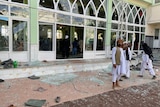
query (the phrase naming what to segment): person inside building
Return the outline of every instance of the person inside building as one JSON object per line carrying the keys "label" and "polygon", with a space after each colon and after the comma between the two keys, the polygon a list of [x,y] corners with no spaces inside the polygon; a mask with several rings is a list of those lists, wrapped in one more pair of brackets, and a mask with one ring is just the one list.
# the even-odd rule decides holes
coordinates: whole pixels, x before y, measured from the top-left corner
{"label": "person inside building", "polygon": [[81,38],[78,43],[79,45],[80,50],[79,50],[81,54],[83,51],[83,40]]}
{"label": "person inside building", "polygon": [[112,83],[113,83],[112,87],[114,90],[116,86],[119,87],[119,80],[121,77],[121,75],[123,71],[122,72],[122,67],[123,63],[122,65],[124,58],[124,56],[123,49],[121,48],[123,44],[123,42],[120,38],[118,41],[117,39],[117,46],[112,48],[112,65],[113,63],[112,72]]}
{"label": "person inside building", "polygon": [[143,51],[142,57],[142,61],[141,66],[140,75],[137,76],[139,77],[143,77],[144,71],[147,69],[153,77],[152,78],[152,79],[156,79],[155,70],[154,72],[152,61],[152,57],[153,57],[151,48],[145,43],[142,43]]}
{"label": "person inside building", "polygon": [[77,54],[78,46],[78,42],[76,38],[74,38],[74,41],[72,43],[72,55],[76,55]]}
{"label": "person inside building", "polygon": [[62,45],[62,54],[63,58],[68,58],[69,57],[70,49],[70,45],[69,36],[67,35],[66,35],[64,40],[63,38]]}

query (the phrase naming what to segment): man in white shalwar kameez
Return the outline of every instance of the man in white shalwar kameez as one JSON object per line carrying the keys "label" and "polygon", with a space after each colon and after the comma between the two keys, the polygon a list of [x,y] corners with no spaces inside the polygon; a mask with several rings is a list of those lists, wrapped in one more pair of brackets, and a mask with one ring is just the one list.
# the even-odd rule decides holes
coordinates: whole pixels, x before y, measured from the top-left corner
{"label": "man in white shalwar kameez", "polygon": [[119,39],[117,42],[117,47],[112,48],[112,65],[113,63],[112,72],[112,78],[113,86],[112,87],[114,90],[115,86],[119,86],[119,80],[121,76],[123,70],[121,69],[123,69],[122,64],[123,62],[122,61],[124,60],[124,56],[123,49],[120,47],[123,45],[123,41]]}
{"label": "man in white shalwar kameez", "polygon": [[126,69],[126,73],[125,77],[126,79],[130,78],[130,67],[131,55],[132,55],[131,52],[129,45],[129,44],[126,43],[124,47],[124,53],[125,59]]}
{"label": "man in white shalwar kameez", "polygon": [[155,73],[153,68],[152,61],[150,58],[151,58],[151,54],[152,52],[149,53],[149,50],[147,50],[148,46],[146,43],[142,43],[144,44],[141,46],[143,46],[143,50],[142,59],[141,68],[139,77],[143,77],[144,72],[146,69],[149,70],[150,74],[153,76],[152,79],[156,79]]}

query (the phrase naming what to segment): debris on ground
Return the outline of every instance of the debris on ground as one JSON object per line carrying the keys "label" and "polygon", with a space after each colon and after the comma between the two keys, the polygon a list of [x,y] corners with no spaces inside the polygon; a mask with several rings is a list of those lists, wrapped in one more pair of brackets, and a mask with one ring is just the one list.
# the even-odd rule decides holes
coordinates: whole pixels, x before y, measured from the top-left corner
{"label": "debris on ground", "polygon": [[42,62],[49,62],[47,60],[43,60]]}
{"label": "debris on ground", "polygon": [[4,80],[2,79],[0,79],[0,82],[4,82]]}
{"label": "debris on ground", "polygon": [[71,81],[77,77],[79,75],[77,75],[73,73],[62,73],[58,74],[52,75],[47,75],[42,77],[41,80],[43,82],[55,85],[60,85],[67,82]]}
{"label": "debris on ground", "polygon": [[46,100],[42,100],[34,99],[29,99],[26,103],[25,101],[25,106],[37,107],[41,107],[45,104]]}
{"label": "debris on ground", "polygon": [[12,104],[7,107],[17,107]]}
{"label": "debris on ground", "polygon": [[58,103],[60,102],[60,97],[58,95],[55,99],[55,102]]}
{"label": "debris on ground", "polygon": [[137,86],[132,86],[130,87],[117,90],[110,91],[95,95],[96,96],[92,96],[84,98],[71,101],[67,101],[60,104],[55,105],[49,107],[159,107],[160,105],[159,101],[160,99],[159,95],[160,95],[159,85],[160,81],[156,81],[152,82],[149,83],[145,84],[144,84]]}
{"label": "debris on ground", "polygon": [[40,87],[35,90],[33,91],[36,91],[43,92],[47,90],[47,89],[42,88],[44,87]]}
{"label": "debris on ground", "polygon": [[4,69],[10,68],[13,68],[13,60],[12,59],[8,59],[8,60],[1,62],[1,66],[2,64]]}
{"label": "debris on ground", "polygon": [[28,78],[33,80],[38,79],[40,79],[40,77],[33,75],[31,76],[28,77]]}

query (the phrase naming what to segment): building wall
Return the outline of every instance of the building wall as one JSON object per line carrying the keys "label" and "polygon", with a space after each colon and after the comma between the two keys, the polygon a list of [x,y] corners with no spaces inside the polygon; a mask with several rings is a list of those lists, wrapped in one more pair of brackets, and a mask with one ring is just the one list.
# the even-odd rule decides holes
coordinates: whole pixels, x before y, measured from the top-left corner
{"label": "building wall", "polygon": [[153,2],[153,0],[142,0],[142,1],[152,4]]}
{"label": "building wall", "polygon": [[160,9],[160,4],[155,5],[151,6],[147,9],[147,23],[149,24],[160,23],[160,14],[158,14]]}
{"label": "building wall", "polygon": [[160,29],[160,24],[156,23],[152,24],[147,24],[146,27],[146,31],[145,35],[154,36],[155,36],[155,29]]}
{"label": "building wall", "polygon": [[153,1],[154,0],[123,0],[131,4],[145,8],[151,5],[152,5]]}
{"label": "building wall", "polygon": [[[40,52],[39,49],[39,20],[38,11],[40,7],[39,6],[39,0],[27,0],[29,1],[28,5],[24,5],[29,8],[29,18],[24,20],[27,20],[29,25],[28,28],[29,28],[28,31],[28,51],[22,52],[12,52],[12,48],[9,52],[0,52],[6,57],[2,59],[4,60],[10,58],[12,58],[19,61],[35,61],[39,60],[40,56],[39,56],[41,53],[42,57],[48,52]],[[111,33],[112,27],[111,29],[112,21],[112,13],[113,15],[112,8],[112,1],[114,0],[106,0],[107,2],[107,10],[106,15],[107,13],[106,23],[107,21],[106,25],[105,46],[105,50],[99,51],[94,50],[93,52],[84,53],[84,59],[87,58],[100,58],[109,57],[111,53],[111,48],[110,50],[111,44],[110,46],[111,40]],[[143,10],[151,4],[151,0],[124,0],[125,3],[127,3],[141,7],[143,8]],[[56,52],[54,50],[53,53],[48,54],[47,58],[51,60],[56,60],[55,55]],[[149,26],[148,24],[148,29],[146,34],[151,35],[153,35],[153,31],[149,29],[154,29],[153,26],[157,27],[156,26],[154,25]],[[46,9],[41,9],[51,13],[53,12],[57,13],[59,11],[52,11],[51,9],[51,12]],[[11,18],[9,15],[9,20],[10,24],[12,20],[12,15]],[[10,45],[12,45],[12,38],[10,38]],[[19,4],[17,3],[13,3],[15,5],[19,6]],[[2,1],[5,3],[3,4],[7,4],[7,1]],[[90,16],[86,16],[85,18],[90,18]],[[12,2],[9,2],[9,5],[12,4]],[[69,13],[62,12],[62,13],[67,14]],[[137,26],[144,27],[139,24],[139,25]],[[116,22],[117,23],[119,23],[120,20]],[[13,17],[15,19],[18,17]],[[98,56],[98,55],[102,55],[103,56]],[[131,33],[135,33],[133,32],[131,31]],[[23,7],[23,3],[22,6],[20,7]],[[115,29],[113,30],[117,30],[118,29]],[[128,4],[126,5],[130,6]],[[56,22],[55,26],[57,24]],[[119,32],[120,30],[120,29],[118,30]],[[122,30],[127,30],[125,29],[124,29]],[[11,32],[10,35],[12,35]],[[8,1],[12,1],[10,0],[9,0]],[[132,25],[135,23],[131,24]],[[1,0],[0,2],[1,4]],[[102,20],[101,18],[100,20]],[[50,54],[51,56],[49,56]],[[52,58],[50,57],[52,56]],[[10,28],[11,30],[11,27]],[[142,33],[143,35],[143,32]]]}
{"label": "building wall", "polygon": [[[94,50],[89,51],[84,50],[83,55],[83,59],[98,58],[104,58],[106,56],[105,53],[108,50],[103,50],[97,51],[94,47]],[[50,10],[42,6],[43,7],[39,7],[39,1],[37,1],[38,6],[37,10],[40,11],[38,10],[44,11],[44,9],[47,13],[47,11],[51,14],[56,14],[58,17],[59,13],[65,15],[72,16],[70,17],[74,16],[75,18],[75,13],[72,13],[71,10],[67,11],[62,11],[58,10],[58,6],[56,7],[55,5],[55,9],[51,10],[50,8]],[[67,22],[63,22],[57,21],[60,19],[56,19],[56,21],[54,21],[54,20],[50,22],[49,20],[40,20],[38,19],[39,22],[46,23],[55,24],[55,34],[56,36],[57,25],[60,24],[71,27],[72,26],[70,22],[66,23]],[[95,17],[86,15],[85,16],[85,12],[87,12],[87,8],[86,7],[88,6],[84,6],[85,10],[83,14],[84,14],[83,17],[81,14],[77,14],[76,18],[77,17],[81,17],[85,19],[85,20],[88,19],[94,20],[93,19],[97,21],[97,16]],[[92,28],[90,29],[94,28],[95,29],[95,33],[97,33],[96,29],[101,29],[96,26],[92,26],[92,27],[85,24],[84,25],[84,26],[77,25],[84,28],[84,42],[86,37],[87,33],[86,35],[86,29],[88,28]],[[106,34],[105,35],[105,47],[108,47],[109,47],[110,43],[110,36],[107,36],[110,34],[110,30],[107,30]],[[46,57],[45,57],[46,59],[49,53],[43,52],[38,51],[38,53],[37,51],[38,56],[37,60],[43,60],[45,55],[45,53],[46,53]],[[105,8],[109,9],[107,10],[111,10],[112,2],[108,0],[106,0],[108,6],[105,6]],[[56,58],[52,56],[56,56],[56,52],[55,51],[49,55],[53,57],[46,60],[56,60]],[[108,19],[108,17],[110,13],[106,12],[105,12],[107,17],[105,18],[107,19],[105,20],[104,18],[101,18],[101,21],[102,19],[104,23],[107,22],[107,21],[106,20],[107,20],[111,20],[112,19]],[[109,24],[106,25],[108,29],[110,28],[111,24],[107,25]],[[33,46],[32,50],[36,49],[35,50],[37,49],[36,46]],[[72,35],[73,31],[68,31],[71,33],[68,35]],[[101,28],[104,30],[106,30],[106,27],[103,27],[105,28]],[[90,2],[92,5],[93,1],[91,1]],[[69,6],[70,9],[73,6]],[[85,48],[85,43],[83,44],[84,46]],[[93,39],[96,40],[96,37]],[[32,52],[31,50],[31,54],[32,56]],[[38,33],[37,38],[39,35]],[[34,56],[33,59],[34,57],[36,61],[36,59]],[[38,29],[37,32],[39,32]],[[39,41],[40,40],[36,41],[39,42]],[[34,60],[32,59],[31,59],[32,61]],[[94,46],[95,48],[95,43]],[[34,52],[33,55],[35,54]],[[96,10],[98,10],[97,8]],[[105,48],[107,49],[109,48]],[[37,56],[36,54],[35,56]],[[111,21],[108,21],[109,22]],[[95,0],[94,1],[95,2]]]}
{"label": "building wall", "polygon": [[147,8],[147,12],[146,23],[147,21],[146,28],[146,33],[145,34],[147,35],[154,36],[155,31],[154,33],[155,28],[160,28],[160,14],[158,14],[160,9],[160,4],[156,4],[156,5],[151,6]]}
{"label": "building wall", "polygon": [[146,29],[145,34],[153,38],[153,45],[152,43],[153,48],[159,48],[160,46],[160,34],[156,36],[158,36],[157,40],[156,38],[155,40],[155,29],[159,29],[160,32],[160,14],[158,14],[160,9],[160,4],[155,4],[147,8],[147,16],[146,20],[147,24],[146,25]]}

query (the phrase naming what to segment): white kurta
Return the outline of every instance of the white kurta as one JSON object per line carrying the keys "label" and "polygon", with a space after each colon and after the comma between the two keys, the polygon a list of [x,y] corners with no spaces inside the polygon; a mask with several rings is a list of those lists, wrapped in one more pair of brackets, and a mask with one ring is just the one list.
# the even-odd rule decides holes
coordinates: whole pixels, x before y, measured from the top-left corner
{"label": "white kurta", "polygon": [[122,49],[121,62],[121,75],[126,75],[126,61],[124,53],[124,50]]}
{"label": "white kurta", "polygon": [[[121,47],[120,49],[121,54],[120,59],[120,65],[116,65],[116,68],[112,67],[112,82],[116,82],[116,80],[119,80],[121,76],[121,74],[125,73],[122,71],[125,69],[124,56],[123,50]],[[117,47],[113,47],[115,48],[112,48],[112,64],[116,64],[116,60],[115,56]]]}
{"label": "white kurta", "polygon": [[129,60],[126,59],[126,50],[124,50],[125,61],[126,65],[126,77],[128,77],[129,79],[130,75],[130,66],[131,56],[132,56],[130,48],[128,46],[128,50]]}
{"label": "white kurta", "polygon": [[146,68],[147,69],[148,69],[150,73],[150,74],[154,76],[155,74],[152,63],[152,60],[150,59],[148,54],[145,54],[145,52],[143,52],[142,57],[142,61],[141,66],[140,75],[143,75]]}

